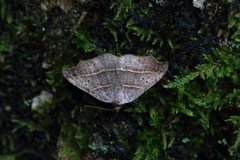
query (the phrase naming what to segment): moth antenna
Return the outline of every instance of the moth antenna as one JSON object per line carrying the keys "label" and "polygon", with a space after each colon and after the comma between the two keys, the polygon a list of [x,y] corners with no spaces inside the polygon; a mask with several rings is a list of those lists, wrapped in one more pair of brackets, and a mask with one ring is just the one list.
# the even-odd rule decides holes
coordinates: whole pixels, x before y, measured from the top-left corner
{"label": "moth antenna", "polygon": [[70,36],[70,39],[72,39],[73,35],[74,35],[76,30],[80,25],[83,21],[85,17],[88,12],[82,12],[80,17],[77,23],[76,24],[73,28],[73,30]]}
{"label": "moth antenna", "polygon": [[61,59],[59,58],[62,57],[63,53],[67,48],[70,42],[71,42],[76,30],[81,24],[84,20],[86,15],[87,15],[88,12],[83,12],[85,11],[81,12],[81,14],[78,20],[78,21],[72,29],[72,32],[68,38],[68,41],[67,42],[63,47],[62,53],[61,51],[60,54],[56,59],[57,60]]}
{"label": "moth antenna", "polygon": [[[85,108],[89,108],[102,110],[109,111],[116,111],[115,107],[114,109],[110,109],[101,107],[93,106],[82,106]],[[118,110],[117,111],[118,113]]]}

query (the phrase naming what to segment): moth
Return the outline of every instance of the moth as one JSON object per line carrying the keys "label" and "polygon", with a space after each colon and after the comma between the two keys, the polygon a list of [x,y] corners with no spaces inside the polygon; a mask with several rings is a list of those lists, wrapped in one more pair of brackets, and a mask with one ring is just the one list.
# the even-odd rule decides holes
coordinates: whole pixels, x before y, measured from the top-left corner
{"label": "moth", "polygon": [[89,60],[84,60],[79,62],[75,67],[71,68],[63,68],[62,73],[65,78],[71,83],[75,86],[91,95],[99,100],[107,103],[111,103],[116,106],[119,106],[133,101],[140,96],[147,90],[155,84],[163,77],[166,72],[168,68],[168,62],[159,62],[151,56],[146,56],[124,55],[119,57],[109,54],[104,54]]}

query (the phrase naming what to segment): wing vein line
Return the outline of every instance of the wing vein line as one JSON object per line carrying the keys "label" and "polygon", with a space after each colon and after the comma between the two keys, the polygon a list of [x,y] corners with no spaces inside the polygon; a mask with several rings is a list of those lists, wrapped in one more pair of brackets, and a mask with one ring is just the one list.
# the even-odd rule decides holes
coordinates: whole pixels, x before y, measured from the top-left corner
{"label": "wing vein line", "polygon": [[107,72],[121,71],[125,72],[129,72],[142,74],[151,73],[157,73],[153,71],[138,71],[127,69],[126,70],[122,69],[106,69],[104,70],[103,70],[96,72],[88,74],[83,75],[79,75],[79,77],[85,77],[92,76]]}

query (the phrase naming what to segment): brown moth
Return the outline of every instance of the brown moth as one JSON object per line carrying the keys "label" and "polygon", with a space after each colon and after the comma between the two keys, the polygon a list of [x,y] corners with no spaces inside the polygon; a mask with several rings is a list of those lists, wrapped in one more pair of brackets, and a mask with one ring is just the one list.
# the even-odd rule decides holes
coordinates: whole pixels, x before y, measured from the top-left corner
{"label": "brown moth", "polygon": [[88,93],[99,100],[107,103],[111,103],[115,105],[121,105],[132,102],[159,81],[163,76],[166,72],[168,68],[168,62],[159,62],[151,56],[142,56],[126,55],[118,57],[110,54],[104,54],[89,60],[80,61],[75,67],[68,69],[63,68],[62,72],[64,77],[70,82],[77,87],[82,90]]}

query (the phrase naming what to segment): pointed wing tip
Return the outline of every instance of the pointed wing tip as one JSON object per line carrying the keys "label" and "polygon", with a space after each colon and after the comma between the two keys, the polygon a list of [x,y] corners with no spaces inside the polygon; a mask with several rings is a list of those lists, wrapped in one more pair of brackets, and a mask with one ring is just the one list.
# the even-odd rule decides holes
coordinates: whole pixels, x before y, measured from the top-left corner
{"label": "pointed wing tip", "polygon": [[62,70],[62,74],[64,78],[68,79],[70,73],[69,72],[70,69],[68,68],[63,67]]}
{"label": "pointed wing tip", "polygon": [[167,61],[163,62],[164,65],[163,65],[166,71],[165,72],[167,71],[169,66],[169,62]]}
{"label": "pointed wing tip", "polygon": [[164,62],[159,62],[159,65],[160,71],[165,73],[168,69],[169,66],[169,62],[167,61],[162,61]]}
{"label": "pointed wing tip", "polygon": [[159,66],[158,71],[160,75],[160,79],[165,75],[167,71],[169,66],[169,62],[167,61],[162,61],[164,62],[159,62]]}

